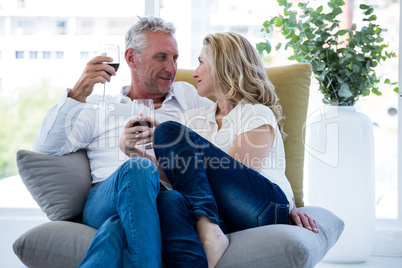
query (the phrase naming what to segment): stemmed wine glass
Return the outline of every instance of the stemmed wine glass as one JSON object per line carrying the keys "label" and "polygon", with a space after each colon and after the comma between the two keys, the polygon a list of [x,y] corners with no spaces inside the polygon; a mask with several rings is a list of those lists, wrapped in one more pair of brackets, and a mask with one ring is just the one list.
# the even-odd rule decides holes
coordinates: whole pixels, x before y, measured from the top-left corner
{"label": "stemmed wine glass", "polygon": [[[135,116],[149,117],[153,119],[155,118],[155,113],[154,104],[152,99],[134,99],[132,105],[132,109],[131,113],[134,117]],[[151,122],[143,121],[142,120],[137,122],[132,126],[148,126],[149,128],[153,128],[153,124]],[[143,144],[143,157],[145,157],[146,151],[146,146],[147,145]]]}
{"label": "stemmed wine glass", "polygon": [[[115,69],[116,73],[119,68],[120,62],[120,50],[119,45],[115,44],[101,44],[97,54],[101,56],[107,56],[113,58],[113,62],[108,62],[106,63],[111,66]],[[106,83],[104,83],[103,98],[103,106],[106,107],[106,93],[105,95],[106,87]]]}

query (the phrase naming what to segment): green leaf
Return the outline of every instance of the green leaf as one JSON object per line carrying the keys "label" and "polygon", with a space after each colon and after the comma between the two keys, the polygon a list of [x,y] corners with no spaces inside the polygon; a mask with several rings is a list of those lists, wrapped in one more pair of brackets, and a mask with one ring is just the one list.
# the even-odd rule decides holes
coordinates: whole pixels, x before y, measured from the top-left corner
{"label": "green leaf", "polygon": [[256,44],[256,48],[260,55],[262,55],[262,54],[264,50],[269,54],[271,51],[271,45],[269,41],[267,39],[266,42],[261,42]]}
{"label": "green leaf", "polygon": [[340,32],[339,30],[337,34],[341,36],[346,35],[344,34],[348,33],[348,30],[340,30]]}
{"label": "green leaf", "polygon": [[373,87],[372,89],[372,93],[373,93],[378,96],[382,95],[382,94],[378,89],[378,87]]}
{"label": "green leaf", "polygon": [[357,60],[361,62],[363,62],[365,59],[366,58],[362,55],[358,55],[356,56],[356,60]]}
{"label": "green leaf", "polygon": [[319,76],[319,77],[322,82],[325,78],[326,73],[325,72],[321,72]]}
{"label": "green leaf", "polygon": [[390,84],[390,79],[385,79],[384,84]]}
{"label": "green leaf", "polygon": [[279,50],[281,48],[282,44],[283,43],[278,43],[275,48],[277,50]]}
{"label": "green leaf", "polygon": [[369,8],[370,6],[369,5],[361,4],[360,4],[359,8],[363,10],[365,10]]}
{"label": "green leaf", "polygon": [[347,99],[348,98],[352,97],[353,95],[348,84],[344,83],[345,84],[342,84],[338,93],[339,96]]}
{"label": "green leaf", "polygon": [[360,69],[360,67],[355,64],[353,64],[352,67],[352,71],[355,73],[359,73]]}
{"label": "green leaf", "polygon": [[320,62],[316,69],[316,70],[320,72],[324,70],[326,66],[325,62]]}
{"label": "green leaf", "polygon": [[374,12],[374,8],[372,7],[371,7],[365,12],[364,13],[365,15],[369,15],[373,13]]}

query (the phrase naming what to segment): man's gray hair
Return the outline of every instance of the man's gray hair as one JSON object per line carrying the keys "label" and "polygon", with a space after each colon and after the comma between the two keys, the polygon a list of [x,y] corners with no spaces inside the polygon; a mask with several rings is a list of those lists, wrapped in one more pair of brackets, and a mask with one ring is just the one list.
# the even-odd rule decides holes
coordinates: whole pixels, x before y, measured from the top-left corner
{"label": "man's gray hair", "polygon": [[174,36],[176,29],[172,22],[167,22],[160,18],[150,16],[148,17],[138,17],[138,21],[132,25],[126,34],[125,39],[126,49],[131,48],[137,53],[141,53],[142,50],[146,45],[144,41],[145,34],[150,31],[155,32],[159,31],[164,32],[173,36]]}

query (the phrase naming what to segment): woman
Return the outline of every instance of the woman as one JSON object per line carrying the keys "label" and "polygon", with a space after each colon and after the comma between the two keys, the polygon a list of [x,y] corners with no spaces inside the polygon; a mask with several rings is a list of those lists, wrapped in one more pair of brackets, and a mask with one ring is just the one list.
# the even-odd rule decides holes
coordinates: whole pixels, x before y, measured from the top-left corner
{"label": "woman", "polygon": [[[166,191],[159,193],[158,202],[162,230],[164,255],[169,266],[187,266],[183,263],[189,255],[198,255],[190,251],[182,250],[187,242],[197,244],[196,239],[190,240],[180,239],[183,235],[194,238],[193,224],[206,255],[209,267],[214,267],[227,248],[229,243],[222,229],[232,232],[269,224],[280,224],[292,222],[318,233],[317,223],[306,215],[299,215],[296,209],[290,184],[285,175],[285,155],[283,141],[284,134],[282,125],[281,110],[274,88],[267,76],[260,58],[253,46],[243,36],[233,33],[220,33],[206,36],[199,60],[200,64],[193,76],[197,81],[198,95],[205,97],[215,96],[217,101],[215,106],[192,110],[186,114],[187,128],[175,122],[164,122],[156,128],[154,136],[154,148],[159,164],[175,191]],[[191,217],[184,212],[190,211]]]}

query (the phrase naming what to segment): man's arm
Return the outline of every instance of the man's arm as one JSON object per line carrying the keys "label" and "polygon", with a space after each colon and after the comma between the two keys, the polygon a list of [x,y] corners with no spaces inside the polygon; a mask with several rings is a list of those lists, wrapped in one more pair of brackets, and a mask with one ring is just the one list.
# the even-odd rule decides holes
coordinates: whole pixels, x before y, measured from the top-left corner
{"label": "man's arm", "polygon": [[92,93],[95,83],[104,83],[110,80],[111,75],[115,75],[114,68],[104,63],[113,60],[109,57],[99,56],[88,62],[84,71],[74,88],[66,92],[57,104],[49,110],[41,127],[39,132],[35,138],[33,146],[34,150],[43,153],[54,155],[62,155],[70,153],[85,147],[91,141],[91,134],[94,130],[93,124],[95,119],[91,117],[89,112],[82,119],[77,121],[77,119],[85,107],[86,98]]}
{"label": "man's arm", "polygon": [[112,58],[105,56],[97,56],[88,62],[86,66],[82,75],[72,90],[69,92],[68,97],[84,103],[86,102],[86,98],[93,93],[94,85],[98,83],[104,83],[109,82],[112,75],[116,75],[115,69],[105,62],[112,62],[113,60]]}

